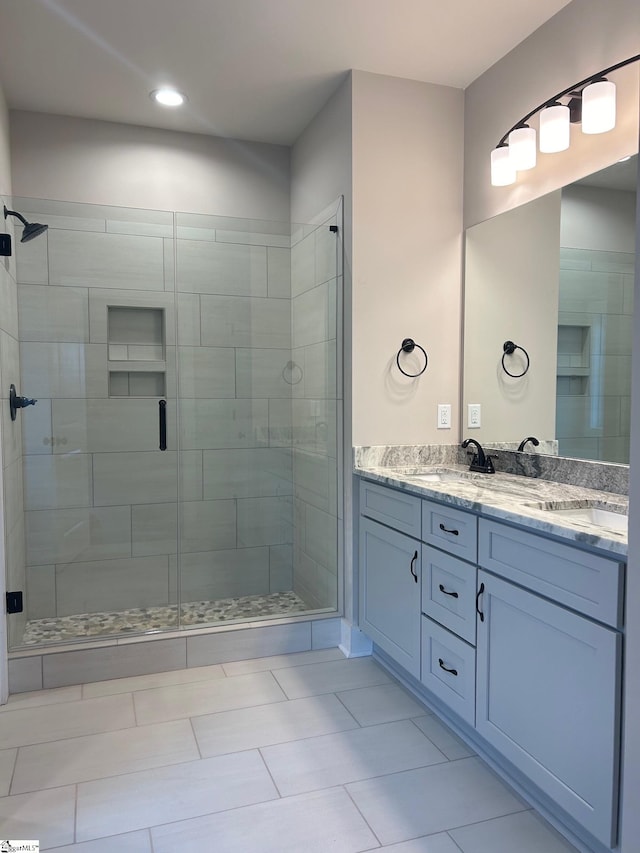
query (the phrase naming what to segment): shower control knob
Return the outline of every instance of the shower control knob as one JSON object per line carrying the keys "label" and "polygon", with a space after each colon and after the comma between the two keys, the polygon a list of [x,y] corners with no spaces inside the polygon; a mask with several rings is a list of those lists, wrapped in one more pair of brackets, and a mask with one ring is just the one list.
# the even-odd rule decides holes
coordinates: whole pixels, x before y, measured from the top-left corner
{"label": "shower control knob", "polygon": [[10,384],[10,388],[9,399],[11,420],[15,422],[18,408],[25,408],[36,404],[37,400],[20,396],[18,395],[14,384]]}

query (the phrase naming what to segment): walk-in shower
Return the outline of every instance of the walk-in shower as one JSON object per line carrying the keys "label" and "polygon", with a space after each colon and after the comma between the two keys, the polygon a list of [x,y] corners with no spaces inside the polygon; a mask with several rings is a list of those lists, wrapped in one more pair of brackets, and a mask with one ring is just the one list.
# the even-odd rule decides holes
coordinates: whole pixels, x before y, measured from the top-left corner
{"label": "walk-in shower", "polygon": [[12,509],[5,509],[9,590],[24,590],[25,611],[9,615],[10,648],[300,614],[337,609],[340,429],[341,413],[341,203],[306,225],[19,198],[12,201],[24,223],[34,219],[49,224],[43,238],[17,246],[18,340],[1,376],[38,403],[20,412],[11,436],[13,463],[5,468],[5,495],[11,490]]}

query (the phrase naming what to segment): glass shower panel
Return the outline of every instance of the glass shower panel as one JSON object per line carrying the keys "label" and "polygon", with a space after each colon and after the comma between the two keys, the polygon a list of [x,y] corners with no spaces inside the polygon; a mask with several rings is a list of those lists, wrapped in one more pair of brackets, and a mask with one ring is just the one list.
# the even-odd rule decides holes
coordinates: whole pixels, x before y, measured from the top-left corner
{"label": "glass shower panel", "polygon": [[339,520],[342,516],[341,460],[342,456],[342,310],[343,274],[342,265],[342,203],[318,217],[319,224],[292,227],[291,257],[292,337],[292,428],[294,507],[293,589],[310,610],[335,610],[338,606]]}
{"label": "glass shower panel", "polygon": [[[25,591],[26,625],[11,638],[13,646],[140,632],[177,626],[177,488],[178,477],[173,217],[172,213],[15,198],[13,206],[29,219],[49,224],[46,234],[26,244],[17,244],[19,327],[20,393],[38,400],[36,407],[20,411],[16,428],[21,429],[25,542],[22,587]],[[160,450],[161,415],[166,423],[166,451]]]}
{"label": "glass shower panel", "polygon": [[[176,215],[176,281],[178,306],[179,430],[183,458],[189,457],[191,478],[184,478],[180,500],[179,546],[181,619],[184,627],[282,615],[335,606],[335,593],[308,602],[295,588],[295,550],[298,501],[294,476],[295,458],[294,397],[303,394],[305,343],[301,337],[297,357],[293,351],[292,244],[290,224],[181,213]],[[310,307],[323,329],[332,323],[335,340],[335,286],[326,286]],[[316,413],[323,444],[335,442],[335,420]],[[322,356],[319,350],[309,369],[318,384]],[[328,468],[321,463],[323,484],[316,487],[328,496]],[[309,346],[327,338],[327,332],[310,333]],[[336,279],[334,238],[334,270],[327,278]],[[316,469],[308,472],[315,483]]]}

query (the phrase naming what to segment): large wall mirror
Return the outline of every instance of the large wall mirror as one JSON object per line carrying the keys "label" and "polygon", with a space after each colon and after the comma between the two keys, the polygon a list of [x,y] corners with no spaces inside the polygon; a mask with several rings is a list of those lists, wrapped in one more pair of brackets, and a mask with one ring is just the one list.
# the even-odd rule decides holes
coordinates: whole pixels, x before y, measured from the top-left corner
{"label": "large wall mirror", "polygon": [[[473,437],[488,446],[517,445],[525,436],[536,435],[545,451],[576,458],[621,463],[629,462],[631,360],[638,159],[636,155],[575,183],[470,228],[466,234],[463,405],[462,427],[464,436]],[[479,427],[469,427],[469,406],[474,406],[474,419],[478,419],[476,404],[480,404]],[[509,340],[521,348],[505,355],[503,344]]]}

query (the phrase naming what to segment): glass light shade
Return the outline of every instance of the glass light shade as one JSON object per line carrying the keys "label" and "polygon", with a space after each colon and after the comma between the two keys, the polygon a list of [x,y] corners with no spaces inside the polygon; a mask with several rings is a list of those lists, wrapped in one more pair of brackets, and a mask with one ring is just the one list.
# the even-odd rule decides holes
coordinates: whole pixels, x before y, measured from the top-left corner
{"label": "glass light shade", "polygon": [[162,88],[151,92],[150,97],[158,103],[164,106],[176,107],[182,105],[185,100],[185,96],[176,90],[168,88]]}
{"label": "glass light shade", "polygon": [[536,132],[534,128],[529,127],[515,128],[509,135],[508,140],[509,145],[510,159],[513,166],[517,171],[527,170],[535,167],[537,154],[536,139]]}
{"label": "glass light shade", "polygon": [[511,161],[509,149],[507,146],[502,146],[495,149],[491,152],[491,182],[492,186],[506,186],[515,182],[516,178],[516,170]]}
{"label": "glass light shade", "polygon": [[568,149],[570,142],[570,110],[568,106],[559,104],[546,107],[540,112],[539,125],[539,148],[542,153],[555,153]]}
{"label": "glass light shade", "polygon": [[603,80],[591,84],[585,87],[582,93],[582,132],[588,134],[595,134],[607,132],[615,127],[616,119],[616,88],[614,82]]}

